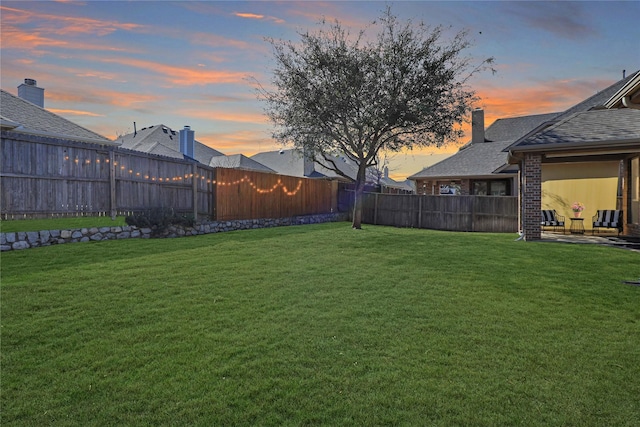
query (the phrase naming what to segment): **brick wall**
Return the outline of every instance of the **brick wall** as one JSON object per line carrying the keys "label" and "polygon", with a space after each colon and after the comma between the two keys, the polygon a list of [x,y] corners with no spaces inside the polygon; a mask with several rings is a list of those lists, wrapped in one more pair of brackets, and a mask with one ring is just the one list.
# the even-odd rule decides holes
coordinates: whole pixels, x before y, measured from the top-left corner
{"label": "brick wall", "polygon": [[524,240],[541,240],[541,155],[534,153],[526,153],[523,163],[523,178],[524,182],[522,190],[522,205],[523,213],[522,217],[524,236]]}

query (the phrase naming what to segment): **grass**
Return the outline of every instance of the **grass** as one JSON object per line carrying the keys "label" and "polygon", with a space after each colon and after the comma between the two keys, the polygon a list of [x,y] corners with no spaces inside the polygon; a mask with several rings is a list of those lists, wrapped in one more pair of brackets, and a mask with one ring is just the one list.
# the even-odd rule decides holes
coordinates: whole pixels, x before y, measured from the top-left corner
{"label": "grass", "polygon": [[0,221],[0,232],[25,232],[47,230],[79,229],[84,228],[110,226],[126,226],[125,216],[116,217],[114,221],[109,217],[102,216],[98,217],[68,217],[37,219],[11,220],[4,220]]}
{"label": "grass", "polygon": [[512,426],[516,425],[633,426],[640,416],[640,289],[620,282],[640,277],[639,253],[609,247],[514,241],[514,235],[445,232],[370,226],[352,231],[348,222],[233,232],[178,239],[113,241],[45,247],[2,254],[2,426],[77,425],[329,425]]}

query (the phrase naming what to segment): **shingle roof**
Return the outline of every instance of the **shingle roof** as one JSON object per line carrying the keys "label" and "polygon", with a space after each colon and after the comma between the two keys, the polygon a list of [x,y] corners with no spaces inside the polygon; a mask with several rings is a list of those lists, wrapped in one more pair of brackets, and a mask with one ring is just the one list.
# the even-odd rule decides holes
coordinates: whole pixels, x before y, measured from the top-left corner
{"label": "shingle roof", "polygon": [[542,145],[555,144],[572,145],[591,144],[614,141],[621,142],[627,141],[640,143],[640,110],[623,108],[619,109],[593,110],[576,113],[533,135],[523,139],[517,144],[517,148],[529,148]]}
{"label": "shingle roof", "polygon": [[629,97],[628,101],[636,104],[640,102],[640,71],[632,74],[624,86],[611,96],[605,103],[605,108],[621,108],[626,104],[622,101],[624,97]]}
{"label": "shingle roof", "polygon": [[491,175],[497,169],[505,164],[507,157],[502,150],[508,146],[513,141],[498,141],[496,142],[491,142],[470,144],[453,155],[407,178],[409,179],[447,177],[478,177]]}
{"label": "shingle roof", "polygon": [[[176,131],[164,125],[160,124],[147,127],[136,132],[121,136],[117,139],[122,143],[122,147],[133,150],[175,158],[184,159],[185,157],[180,150],[180,146],[179,131]],[[224,154],[216,150],[201,143],[196,140],[194,143],[194,159],[203,164],[209,165],[212,158],[218,156],[224,156]]]}
{"label": "shingle roof", "polygon": [[[274,170],[279,174],[299,177],[330,178],[343,179],[345,178],[334,171],[326,168],[317,163],[311,164],[309,160],[305,161],[303,153],[299,150],[295,149],[289,149],[285,150],[264,152],[251,156],[252,159]],[[357,168],[345,158],[339,157],[334,158],[336,163],[343,172],[352,179],[355,179],[357,172]]]}
{"label": "shingle roof", "polygon": [[275,171],[264,165],[256,161],[241,154],[225,156],[227,155],[212,157],[209,163],[209,166],[216,167],[240,169],[244,169],[265,172],[275,173]]}
{"label": "shingle roof", "polygon": [[[334,179],[345,180],[345,177],[332,170],[325,167],[316,162],[312,163],[309,159],[305,161],[302,151],[295,149],[282,150],[258,153],[250,158],[265,165],[280,174],[299,177],[316,178],[330,178]],[[332,158],[338,168],[354,182],[357,175],[357,165],[345,156],[334,156]],[[379,180],[381,185],[389,187],[400,188],[411,190],[411,187],[387,177],[381,177]],[[373,174],[369,174],[368,182],[377,182],[378,180]]]}
{"label": "shingle roof", "polygon": [[555,120],[560,121],[578,112],[586,111],[598,108],[604,108],[605,103],[617,92],[631,80],[637,73],[633,73],[625,78],[598,92],[592,96],[566,110],[561,114],[557,116]]}
{"label": "shingle roof", "polygon": [[109,145],[118,144],[99,134],[72,122],[58,115],[3,90],[0,90],[0,97],[1,115],[0,122],[3,129],[10,129],[17,132],[29,133],[77,141]]}
{"label": "shingle roof", "polygon": [[485,130],[485,140],[490,141],[514,141],[524,136],[543,123],[552,120],[561,113],[556,112],[545,114],[533,115],[511,118],[504,118],[498,119],[490,126]]}
{"label": "shingle roof", "polygon": [[499,119],[486,129],[484,138],[490,142],[478,143],[470,143],[463,147],[455,154],[407,178],[409,179],[448,177],[479,177],[490,176],[507,163],[507,155],[502,151],[515,141],[540,125],[554,118],[559,113],[551,113],[511,118]]}
{"label": "shingle roof", "polygon": [[252,159],[266,166],[280,174],[284,175],[300,177],[304,177],[304,163],[302,155],[299,151],[290,149],[288,150],[284,150],[264,152],[258,153],[250,157]]}

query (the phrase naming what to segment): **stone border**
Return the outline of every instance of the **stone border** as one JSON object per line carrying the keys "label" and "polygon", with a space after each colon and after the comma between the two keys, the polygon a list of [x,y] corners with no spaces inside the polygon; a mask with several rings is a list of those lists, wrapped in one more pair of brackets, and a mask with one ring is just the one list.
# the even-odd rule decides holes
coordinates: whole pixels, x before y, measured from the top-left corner
{"label": "stone border", "polygon": [[171,238],[200,235],[239,230],[265,228],[319,223],[345,221],[348,219],[347,214],[341,213],[297,216],[289,218],[222,221],[207,221],[199,223],[192,227],[178,226],[171,226],[159,235],[149,228],[140,228],[133,226],[99,227],[65,230],[46,230],[31,232],[14,232],[0,233],[0,250],[4,252],[14,250],[19,250],[68,243],[115,240],[134,238]]}

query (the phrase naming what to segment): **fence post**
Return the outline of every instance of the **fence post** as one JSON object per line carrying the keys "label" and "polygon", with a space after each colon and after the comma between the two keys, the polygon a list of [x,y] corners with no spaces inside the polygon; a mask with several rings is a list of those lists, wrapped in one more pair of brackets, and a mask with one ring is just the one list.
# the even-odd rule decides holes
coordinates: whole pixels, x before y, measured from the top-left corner
{"label": "fence post", "polygon": [[218,168],[214,168],[212,175],[210,190],[211,200],[210,211],[211,219],[215,221],[219,220],[218,219],[217,210],[218,197],[217,192],[218,183],[217,185],[218,175]]}
{"label": "fence post", "polygon": [[374,206],[374,225],[377,225],[378,207],[378,194],[380,193],[375,193]]}
{"label": "fence post", "polygon": [[113,149],[109,149],[109,178],[110,200],[110,215],[112,220],[115,220],[117,212],[117,208],[116,203],[117,203],[116,190],[116,181],[115,174],[116,170],[115,165],[115,153]]}
{"label": "fence post", "polygon": [[422,203],[423,197],[421,196],[419,197],[418,210],[418,228],[422,228]]}
{"label": "fence post", "polygon": [[198,189],[197,168],[197,164],[194,162],[192,165],[192,189],[193,197],[192,195],[193,211],[193,216],[195,221],[197,222],[198,216]]}

